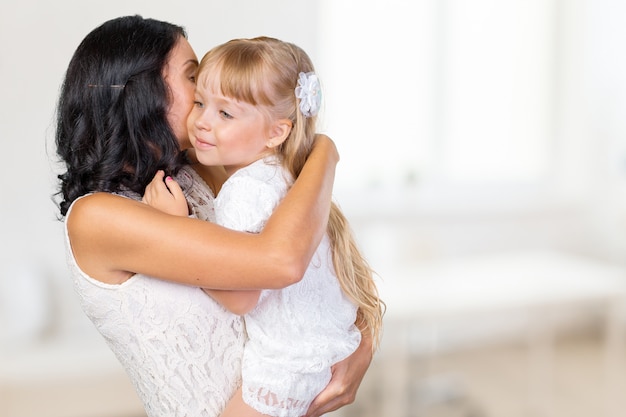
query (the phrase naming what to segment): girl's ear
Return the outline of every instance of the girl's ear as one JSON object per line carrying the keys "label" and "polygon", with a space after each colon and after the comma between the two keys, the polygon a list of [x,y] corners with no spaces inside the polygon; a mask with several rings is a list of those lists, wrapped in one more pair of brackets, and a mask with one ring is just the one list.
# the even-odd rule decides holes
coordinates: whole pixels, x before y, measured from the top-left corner
{"label": "girl's ear", "polygon": [[291,120],[287,119],[279,119],[273,123],[270,129],[270,137],[267,142],[266,146],[269,148],[274,148],[279,146],[286,140],[290,133],[292,128],[292,124]]}

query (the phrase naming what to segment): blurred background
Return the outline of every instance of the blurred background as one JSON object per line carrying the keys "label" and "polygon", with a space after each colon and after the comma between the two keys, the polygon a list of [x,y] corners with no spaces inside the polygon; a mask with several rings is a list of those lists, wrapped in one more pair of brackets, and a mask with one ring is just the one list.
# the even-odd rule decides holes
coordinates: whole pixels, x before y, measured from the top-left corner
{"label": "blurred background", "polygon": [[269,34],[302,46],[314,60],[325,90],[320,129],[336,140],[341,156],[334,195],[348,216],[365,254],[379,275],[380,293],[388,305],[383,342],[362,384],[355,403],[332,414],[338,416],[417,417],[620,416],[626,403],[621,394],[626,387],[624,336],[626,332],[626,154],[626,2],[619,0],[263,0],[202,1],[110,0],[104,3],[74,0],[0,0],[0,186],[0,415],[10,417],[142,417],[141,406],[121,369],[77,304],[65,265],[62,229],[53,200],[58,170],[54,147],[54,120],[57,95],[71,54],[89,31],[110,18],[134,13],[184,25],[199,57],[212,46],[232,38]]}

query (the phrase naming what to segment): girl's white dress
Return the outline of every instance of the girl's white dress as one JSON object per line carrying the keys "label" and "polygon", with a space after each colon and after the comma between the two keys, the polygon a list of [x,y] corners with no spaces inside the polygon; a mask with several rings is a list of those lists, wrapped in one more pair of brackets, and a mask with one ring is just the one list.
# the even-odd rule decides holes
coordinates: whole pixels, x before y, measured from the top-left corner
{"label": "girl's white dress", "polygon": [[[281,290],[263,290],[257,307],[244,317],[249,340],[245,344],[242,368],[242,389],[244,401],[261,413],[273,416],[290,416],[297,417],[305,414],[312,400],[327,384],[331,377],[330,366],[355,352],[361,340],[361,333],[355,325],[356,307],[344,294],[335,275],[328,238],[325,237],[316,252],[303,279],[298,283]],[[277,205],[286,193],[291,183],[290,175],[272,158],[258,161],[238,171],[229,178],[215,199],[215,219],[217,223],[232,229],[254,232],[259,232]]]}
{"label": "girl's white dress", "polygon": [[[218,417],[240,384],[241,364],[245,335],[243,319],[229,312],[198,288],[169,282],[137,274],[122,284],[110,285],[91,278],[80,269],[73,255],[66,228],[65,231],[68,262],[75,288],[84,311],[102,335],[125,369],[143,403],[149,417]],[[186,168],[176,178],[181,183],[199,182],[186,195],[195,215],[205,220],[213,217],[212,194],[192,168]],[[69,209],[66,219],[72,215]]]}

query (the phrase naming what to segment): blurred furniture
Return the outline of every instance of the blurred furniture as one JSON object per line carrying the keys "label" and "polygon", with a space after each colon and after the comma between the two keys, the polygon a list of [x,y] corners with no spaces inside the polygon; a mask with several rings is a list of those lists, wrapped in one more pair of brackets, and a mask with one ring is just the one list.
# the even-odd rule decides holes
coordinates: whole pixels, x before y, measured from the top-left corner
{"label": "blurred furniture", "polygon": [[[499,330],[503,333],[512,331],[514,317],[528,341],[529,367],[527,400],[528,416],[550,417],[551,381],[553,371],[553,341],[563,321],[587,311],[599,311],[604,324],[605,382],[607,387],[606,410],[599,410],[597,415],[618,416],[620,411],[611,409],[612,400],[623,391],[624,383],[622,378],[624,344],[622,324],[626,293],[626,270],[621,266],[561,253],[539,252],[531,253],[496,254],[398,267],[381,272],[380,292],[388,307],[384,343],[381,354],[407,358],[407,361],[394,361],[396,369],[388,369],[389,380],[385,380],[385,403],[392,405],[394,417],[412,416],[416,395],[407,389],[412,377],[408,359],[412,355],[421,355],[425,358],[462,341],[462,335],[467,339],[494,336]],[[486,329],[488,316],[493,323],[501,322],[503,326]],[[383,411],[383,415],[391,415],[392,409]]]}

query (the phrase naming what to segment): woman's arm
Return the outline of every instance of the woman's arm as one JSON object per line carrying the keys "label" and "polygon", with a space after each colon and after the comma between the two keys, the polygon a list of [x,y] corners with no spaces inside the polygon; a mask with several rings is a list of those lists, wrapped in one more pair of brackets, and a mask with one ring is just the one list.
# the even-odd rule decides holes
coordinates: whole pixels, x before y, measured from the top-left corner
{"label": "woman's arm", "polygon": [[[158,171],[154,178],[146,188],[142,201],[150,206],[168,214],[180,216],[187,216],[189,211],[186,199],[184,194],[177,182],[170,177],[164,178],[164,171]],[[245,314],[255,307],[260,294],[260,290],[222,290],[202,289],[209,295],[234,314],[241,315]]]}
{"label": "woman's arm", "polygon": [[332,367],[332,375],[331,380],[327,386],[312,402],[307,412],[306,417],[318,417],[338,409],[354,402],[359,387],[371,362],[373,356],[372,341],[371,337],[368,332],[361,331],[362,337],[360,345],[354,353],[350,356]]}
{"label": "woman's arm", "polygon": [[261,290],[223,290],[203,289],[206,293],[218,302],[225,308],[234,314],[238,315],[242,315],[246,314],[256,306],[261,292]]}
{"label": "woman's arm", "polygon": [[281,288],[300,280],[326,229],[335,170],[338,155],[332,140],[320,136],[305,166],[289,192],[270,218],[262,232],[256,235],[233,231],[201,220],[168,215],[139,202],[106,193],[97,193],[83,198],[75,203],[66,222],[73,252],[78,263],[84,272],[96,279],[113,284],[123,282],[136,272],[164,279],[213,289],[244,289]]}

